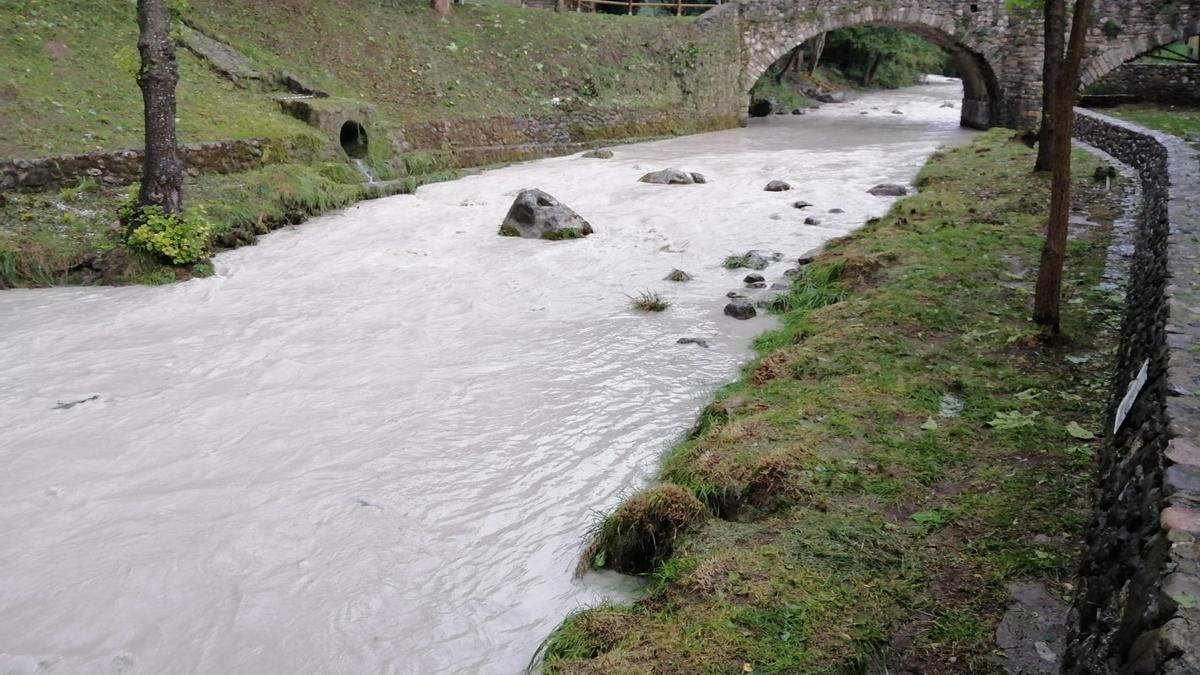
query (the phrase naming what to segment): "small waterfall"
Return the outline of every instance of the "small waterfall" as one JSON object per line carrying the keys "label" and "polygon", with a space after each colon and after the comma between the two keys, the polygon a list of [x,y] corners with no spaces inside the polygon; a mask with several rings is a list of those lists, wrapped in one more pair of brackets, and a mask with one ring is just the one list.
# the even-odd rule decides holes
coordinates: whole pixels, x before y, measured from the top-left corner
{"label": "small waterfall", "polygon": [[379,182],[367,163],[363,159],[353,158],[352,162],[363,176],[367,185],[374,185]]}

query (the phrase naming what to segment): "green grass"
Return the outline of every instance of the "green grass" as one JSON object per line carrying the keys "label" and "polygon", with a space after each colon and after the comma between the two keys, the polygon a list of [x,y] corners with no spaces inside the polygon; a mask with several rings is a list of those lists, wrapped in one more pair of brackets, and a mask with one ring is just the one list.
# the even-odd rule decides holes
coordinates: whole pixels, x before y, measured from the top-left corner
{"label": "green grass", "polygon": [[[1014,579],[1040,579],[1063,592],[1087,512],[1088,457],[1101,440],[1079,440],[1066,430],[1072,422],[1099,434],[1120,306],[1097,288],[1110,232],[1102,223],[1070,241],[1065,279],[1064,342],[1043,343],[1030,321],[1033,271],[1014,281],[1011,262],[1036,271],[1047,200],[1046,178],[1032,174],[1030,150],[999,129],[980,136],[972,147],[936,153],[920,175],[921,193],[898,202],[887,216],[828,246],[779,302],[781,326],[755,342],[760,356],[702,414],[693,433],[664,457],[660,488],[685,488],[708,508],[704,520],[674,519],[669,552],[654,548],[653,567],[632,566],[653,579],[648,596],[631,606],[594,608],[571,615],[547,641],[540,656],[547,673],[841,673],[873,668],[928,673],[992,672],[993,632],[1009,600],[1004,585]],[[645,510],[628,501],[599,523],[584,563],[606,566],[628,546],[610,538]],[[1078,155],[1076,199],[1101,223],[1111,220],[1120,194],[1103,195],[1091,178],[1095,160]],[[988,422],[1015,410],[1032,423],[994,426]],[[940,416],[944,396],[963,402],[958,416]]]}
{"label": "green grass", "polygon": [[761,99],[770,99],[775,101],[777,109],[784,109],[790,111],[798,108],[802,109],[812,107],[816,104],[796,90],[797,88],[786,83],[776,83],[769,76],[765,75],[755,84],[751,92],[752,98]]}
{"label": "green grass", "polygon": [[1139,104],[1126,104],[1099,111],[1149,128],[1177,136],[1192,142],[1200,142],[1200,106],[1174,106],[1162,104],[1137,103]]}
{"label": "green grass", "polygon": [[[119,264],[103,265],[111,251],[124,247],[116,216],[117,206],[127,188],[105,188],[90,182],[56,192],[8,194],[0,207],[0,288],[101,283],[160,283],[212,273],[209,265],[167,266],[138,255],[116,258]],[[368,188],[357,174],[340,164],[282,163],[243,173],[223,175],[205,175],[185,180],[184,192],[187,205],[203,207],[212,225],[213,247],[218,249],[253,243],[257,237],[281,226],[303,222],[307,218],[366,199],[399,192],[413,192],[422,184],[457,178],[458,171],[446,171],[406,178],[387,188]]]}
{"label": "green grass", "polygon": [[235,0],[192,0],[188,17],[205,30],[236,46],[265,67],[294,70],[333,95],[377,103],[381,117],[403,122],[540,113],[556,110],[551,98],[571,99],[567,107],[668,108],[680,105],[684,95],[672,71],[676,63],[706,56],[688,51],[691,19],[532,11],[504,5],[456,5],[448,19],[438,20],[429,12],[427,3],[416,0],[352,0],[336,3],[296,0],[249,4]]}
{"label": "green grass", "polygon": [[656,292],[652,291],[642,291],[638,295],[630,297],[632,307],[636,310],[646,312],[663,312],[671,306],[671,302]]}
{"label": "green grass", "polygon": [[[0,104],[0,156],[28,157],[142,146],[141,95],[134,78],[138,61],[135,5],[123,0],[0,0]],[[312,132],[305,125],[281,113],[276,104],[261,94],[240,89],[218,76],[187,51],[179,48],[178,133],[181,142],[260,137],[280,137]]]}

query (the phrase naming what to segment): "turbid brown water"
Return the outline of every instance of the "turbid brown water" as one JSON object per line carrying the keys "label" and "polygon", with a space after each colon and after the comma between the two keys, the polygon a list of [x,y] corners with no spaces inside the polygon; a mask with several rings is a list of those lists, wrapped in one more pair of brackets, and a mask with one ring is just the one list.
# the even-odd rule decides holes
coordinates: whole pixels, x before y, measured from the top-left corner
{"label": "turbid brown water", "polygon": [[[514,673],[524,667],[540,640],[573,608],[632,591],[630,579],[601,575],[571,576],[583,535],[595,514],[654,476],[661,454],[688,426],[713,389],[734,377],[769,318],[739,322],[722,315],[726,291],[742,288],[745,272],[722,269],[723,257],[758,247],[796,256],[886,210],[892,200],[865,194],[877,182],[908,182],[936,146],[968,137],[957,127],[959,84],[947,81],[825,108],[804,117],[771,117],[741,129],[618,148],[611,161],[568,157],[519,165],[357,206],[266,237],[260,245],[217,256],[215,277],[166,287],[6,291],[0,298],[0,673]],[[540,186],[591,220],[598,233],[585,240],[555,243],[498,237],[495,232],[516,191]],[[643,173],[670,166],[707,175],[706,185],[660,186],[636,182]],[[662,314],[635,314],[626,295],[658,290],[674,303]],[[674,267],[693,274],[691,283],[662,281]],[[791,192],[763,192],[772,178],[790,181]],[[675,343],[679,337],[704,337],[711,347]],[[782,278],[783,262],[763,272],[769,282]]]}

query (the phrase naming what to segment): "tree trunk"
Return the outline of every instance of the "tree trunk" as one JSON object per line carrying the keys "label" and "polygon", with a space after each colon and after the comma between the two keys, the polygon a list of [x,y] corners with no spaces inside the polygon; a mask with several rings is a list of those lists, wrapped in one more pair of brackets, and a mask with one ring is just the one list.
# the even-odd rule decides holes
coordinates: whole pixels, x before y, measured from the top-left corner
{"label": "tree trunk", "polygon": [[166,0],[138,0],[137,13],[140,32],[138,46],[141,58],[141,66],[136,79],[142,92],[144,111],[145,154],[137,206],[158,205],[167,214],[179,213],[182,207],[182,169],[176,144],[175,125],[176,106],[175,91],[178,75],[174,44],[170,34],[170,15]]}
{"label": "tree trunk", "polygon": [[566,10],[566,4],[565,0],[555,0],[555,5],[554,10],[557,12],[562,12]]}
{"label": "tree trunk", "polygon": [[868,87],[872,82],[878,67],[883,58],[878,55],[868,55],[867,67],[865,68],[861,82],[862,87]]}
{"label": "tree trunk", "polygon": [[799,65],[802,61],[802,46],[798,46],[789,53],[789,57],[785,64],[776,74],[775,78],[776,84],[781,83],[788,72],[799,69]]}
{"label": "tree trunk", "polygon": [[451,0],[430,0],[430,9],[439,17],[447,17],[451,11]]}
{"label": "tree trunk", "polygon": [[1073,124],[1073,105],[1079,82],[1079,73],[1086,42],[1088,23],[1091,16],[1092,0],[1076,0],[1069,41],[1065,58],[1060,66],[1053,94],[1054,105],[1051,120],[1053,128],[1051,199],[1046,238],[1043,249],[1036,288],[1033,319],[1056,335],[1060,332],[1061,283],[1065,258],[1070,200],[1071,156],[1071,143]]}
{"label": "tree trunk", "polygon": [[811,45],[810,60],[808,67],[808,71],[811,76],[818,67],[825,45],[826,37],[826,33],[821,33],[810,40]]}
{"label": "tree trunk", "polygon": [[1063,58],[1064,44],[1066,37],[1066,15],[1065,0],[1044,0],[1044,58],[1042,75],[1043,87],[1041,123],[1038,136],[1038,148],[1034,171],[1042,172],[1051,170],[1053,159],[1053,141],[1055,130],[1052,118],[1055,88]]}

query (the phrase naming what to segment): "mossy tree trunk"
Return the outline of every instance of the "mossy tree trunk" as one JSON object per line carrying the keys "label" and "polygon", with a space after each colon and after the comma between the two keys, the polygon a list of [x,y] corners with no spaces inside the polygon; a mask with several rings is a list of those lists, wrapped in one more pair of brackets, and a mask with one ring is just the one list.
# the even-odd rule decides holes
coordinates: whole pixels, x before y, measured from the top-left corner
{"label": "mossy tree trunk", "polygon": [[826,37],[826,33],[821,33],[810,40],[810,60],[808,66],[808,71],[810,75],[815,73],[822,55],[825,45]]}
{"label": "mossy tree trunk", "polygon": [[1052,120],[1055,87],[1062,62],[1066,35],[1066,15],[1065,0],[1044,0],[1043,6],[1044,22],[1044,36],[1043,89],[1041,121],[1038,138],[1038,149],[1034,170],[1039,172],[1050,171],[1053,163],[1053,142],[1055,129]]}
{"label": "mossy tree trunk", "polygon": [[175,127],[176,105],[175,89],[178,79],[178,72],[174,44],[170,31],[171,18],[166,0],[137,0],[137,15],[140,33],[138,44],[141,61],[137,81],[142,93],[144,108],[145,154],[137,206],[158,205],[165,214],[179,213],[182,208],[182,168],[177,147]]}
{"label": "mossy tree trunk", "polygon": [[1074,95],[1079,83],[1079,74],[1092,7],[1092,0],[1076,0],[1066,55],[1060,66],[1054,84],[1045,86],[1052,88],[1053,107],[1050,121],[1053,126],[1051,197],[1046,239],[1043,247],[1035,295],[1033,320],[1056,335],[1060,332],[1061,287],[1067,238],[1070,201],[1071,153]]}

